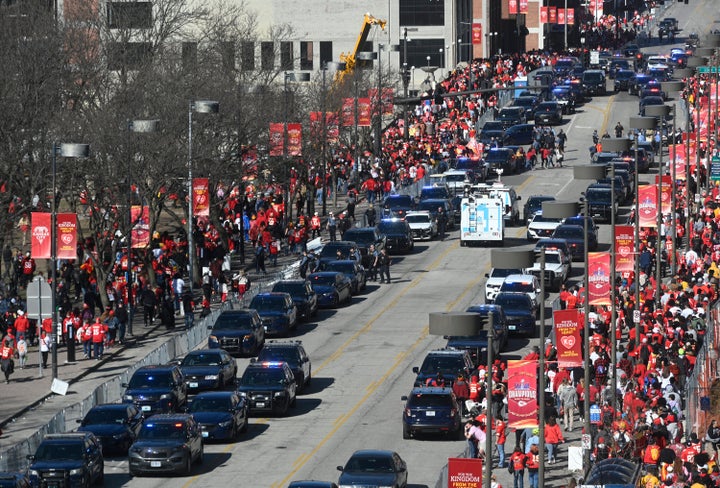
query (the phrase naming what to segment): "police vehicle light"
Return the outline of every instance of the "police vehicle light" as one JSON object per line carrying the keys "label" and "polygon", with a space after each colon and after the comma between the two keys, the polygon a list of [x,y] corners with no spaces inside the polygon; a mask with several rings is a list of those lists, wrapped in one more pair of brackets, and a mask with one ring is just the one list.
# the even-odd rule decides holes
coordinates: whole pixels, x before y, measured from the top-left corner
{"label": "police vehicle light", "polygon": [[152,423],[149,423],[145,425],[147,426],[145,427],[150,428],[152,428],[156,425]]}
{"label": "police vehicle light", "polygon": [[263,362],[262,365],[264,367],[278,367],[282,365],[282,362],[272,361],[270,362]]}
{"label": "police vehicle light", "polygon": [[178,428],[182,428],[183,426],[183,424],[181,423],[176,423],[175,422],[174,427]]}

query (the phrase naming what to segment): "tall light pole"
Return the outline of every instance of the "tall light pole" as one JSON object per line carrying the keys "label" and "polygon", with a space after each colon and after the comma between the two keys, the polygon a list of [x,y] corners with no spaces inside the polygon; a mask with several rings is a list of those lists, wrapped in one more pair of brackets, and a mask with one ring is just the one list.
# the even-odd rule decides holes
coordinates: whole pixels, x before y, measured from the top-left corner
{"label": "tall light pole", "polygon": [[[63,143],[53,143],[51,153],[52,190],[51,209],[51,310],[52,317],[51,342],[52,368],[52,378],[56,379],[58,375],[57,340],[57,307],[56,303],[57,299],[57,223],[57,187],[56,183],[57,175],[57,156],[65,158],[85,158],[89,156],[90,148],[88,144]],[[42,322],[42,317],[39,317],[39,321]]]}
{"label": "tall light pole", "polygon": [[653,130],[653,132],[657,124],[657,120],[653,117],[630,117],[629,128],[638,131],[635,135],[635,146],[634,144],[636,166],[634,173],[635,200],[634,229],[634,248],[635,258],[634,262],[635,274],[635,306],[633,320],[635,327],[635,334],[636,344],[639,344],[640,338],[640,276],[639,257],[640,251],[639,228],[639,198],[638,194],[639,182],[637,162],[638,158],[638,136],[639,131]]}
{"label": "tall light pole", "polygon": [[189,268],[188,266],[189,278],[189,287],[191,293],[194,287],[195,273],[195,253],[193,231],[193,199],[192,146],[192,131],[193,113],[213,114],[219,112],[219,102],[210,100],[190,100],[188,107],[188,180],[187,184],[188,198],[188,219],[187,224],[188,252]]}
{"label": "tall light pole", "polygon": [[[583,392],[584,398],[584,424],[585,434],[589,435],[591,431],[590,418],[590,369],[592,365],[590,363],[590,354],[589,313],[590,313],[588,292],[589,286],[588,251],[588,227],[589,207],[586,197],[583,201],[584,229],[584,287],[585,291],[584,302],[583,346],[584,350],[584,388]],[[594,181],[603,178],[605,174],[605,167],[600,165],[579,165],[573,167],[573,175],[575,180],[589,180]],[[584,467],[589,467],[590,457],[590,449],[584,450]]]}
{"label": "tall light pole", "polygon": [[[673,277],[677,270],[677,188],[676,179],[677,151],[673,150],[672,167],[671,165],[672,193],[671,207],[672,211],[672,251],[671,272]],[[683,90],[684,84],[679,81],[661,82],[661,89],[667,94],[674,93],[676,94]],[[677,117],[678,104],[672,105],[673,125],[673,148],[676,149]]]}
{"label": "tall light pole", "polygon": [[[327,158],[327,108],[326,73],[329,69],[335,72],[344,71],[346,67],[346,63],[338,62],[326,62],[322,68],[322,105],[321,109],[322,127],[322,171],[323,182],[322,195],[322,216],[327,216],[327,167],[328,163]],[[336,192],[335,177],[334,169],[332,172],[333,176],[333,191]]]}
{"label": "tall light pole", "polygon": [[[690,248],[691,224],[691,215],[690,210],[691,206],[690,189],[690,142],[688,137],[685,143],[685,159],[686,175],[685,186],[686,196],[685,194],[686,202],[685,215],[686,219],[685,226],[685,235],[687,236],[685,252]],[[685,79],[684,83],[686,92],[689,97],[690,85],[690,77],[694,74],[694,69],[688,68],[675,69],[673,75],[681,79]],[[685,101],[685,110],[686,114],[685,121],[685,129],[687,134],[689,134],[690,128],[690,106],[687,99]]]}
{"label": "tall light pole", "polygon": [[[126,295],[128,311],[132,318],[131,308],[132,292],[131,288],[132,274],[132,231],[133,227],[132,214],[132,189],[131,178],[132,172],[131,167],[131,163],[134,158],[134,154],[132,151],[128,158],[127,172],[128,196],[127,208],[128,225],[126,241],[127,249],[126,289]],[[131,133],[153,133],[157,131],[159,122],[157,119],[140,119],[128,121],[128,131]],[[132,320],[128,320],[127,329],[127,334],[133,336]]]}

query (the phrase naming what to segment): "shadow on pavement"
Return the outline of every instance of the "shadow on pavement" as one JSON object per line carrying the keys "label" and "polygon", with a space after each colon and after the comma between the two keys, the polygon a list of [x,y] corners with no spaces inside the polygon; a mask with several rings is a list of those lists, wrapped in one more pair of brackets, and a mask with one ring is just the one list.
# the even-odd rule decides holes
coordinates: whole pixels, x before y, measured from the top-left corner
{"label": "shadow on pavement", "polygon": [[311,382],[303,392],[303,395],[314,394],[319,393],[328,388],[334,384],[334,378],[330,377],[319,377],[313,376]]}

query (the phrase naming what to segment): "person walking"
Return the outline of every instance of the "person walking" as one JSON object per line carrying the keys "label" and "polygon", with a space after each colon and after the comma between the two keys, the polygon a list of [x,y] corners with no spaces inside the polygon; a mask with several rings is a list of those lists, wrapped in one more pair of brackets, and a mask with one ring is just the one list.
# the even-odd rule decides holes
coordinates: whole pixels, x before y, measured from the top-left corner
{"label": "person walking", "polygon": [[445,236],[446,229],[448,221],[447,219],[447,215],[442,207],[438,207],[438,211],[437,213],[436,220],[438,232],[438,236],[440,240],[444,240]]}
{"label": "person walking", "polygon": [[346,201],[347,205],[347,217],[355,223],[355,210],[357,202],[358,193],[355,188],[350,188],[347,193],[347,197]]}
{"label": "person walking", "polygon": [[314,212],[314,214],[310,220],[311,234],[311,239],[314,239],[320,236],[321,228],[321,220],[318,212]]}
{"label": "person walking", "polygon": [[92,331],[91,326],[89,322],[84,322],[82,328],[78,331],[78,335],[79,335],[83,344],[84,359],[92,359],[92,352],[93,354],[92,345]]}
{"label": "person walking", "polygon": [[184,319],[185,325],[186,330],[189,330],[194,324],[194,312],[195,304],[193,300],[193,297],[189,289],[185,289],[183,293],[182,300],[183,307],[185,315]]}
{"label": "person walking", "polygon": [[624,128],[620,122],[619,123],[619,120],[614,129],[616,139],[617,138],[621,138],[623,135]]}
{"label": "person walking", "polygon": [[7,338],[5,338],[0,349],[0,368],[4,374],[6,384],[10,382],[10,377],[14,370],[14,363],[13,359],[15,352],[14,346],[12,341]]}
{"label": "person walking", "polygon": [[143,306],[143,318],[145,327],[147,327],[153,323],[155,319],[155,311],[157,303],[157,297],[154,291],[150,287],[146,285],[143,289],[140,296],[141,302]]}
{"label": "person walking", "polygon": [[330,242],[333,242],[337,240],[337,221],[335,217],[333,212],[330,212],[327,221],[326,226],[329,233]]}
{"label": "person walking", "polygon": [[578,398],[577,391],[569,382],[569,378],[563,378],[561,384],[558,388],[557,394],[560,402],[563,418],[563,426],[565,430],[570,432],[573,431],[574,414],[577,408]]}
{"label": "person walking", "polygon": [[387,282],[388,284],[391,282],[389,270],[391,262],[389,257],[385,248],[380,251],[378,258],[378,264],[380,275],[380,283],[384,283]]}
{"label": "person walking", "polygon": [[539,469],[540,457],[539,448],[537,444],[532,444],[529,451],[526,455],[526,467],[528,471],[529,480],[529,484],[530,488],[538,488],[539,478]]}
{"label": "person walking", "polygon": [[509,459],[509,465],[512,469],[513,479],[513,488],[524,488],[524,476],[526,465],[526,457],[520,445],[516,445]]}
{"label": "person walking", "polygon": [[366,224],[369,227],[374,227],[376,224],[377,217],[377,213],[373,203],[370,203],[368,207],[365,212],[365,216]]}
{"label": "person walking", "polygon": [[104,351],[103,350],[104,342],[106,338],[107,328],[105,325],[100,322],[100,318],[98,317],[95,322],[90,328],[91,330],[91,337],[93,348],[93,353],[96,360],[100,360]]}
{"label": "person walking", "polygon": [[118,323],[118,341],[121,345],[124,342],[127,328],[128,321],[129,317],[128,316],[127,309],[124,305],[122,301],[120,301],[115,311],[115,317]]}
{"label": "person walking", "polygon": [[498,452],[498,468],[506,468],[506,459],[505,446],[507,435],[506,425],[503,420],[499,418],[495,420],[495,427],[494,431],[496,436],[496,440],[495,444]]}
{"label": "person walking", "polygon": [[266,252],[264,247],[259,242],[255,248],[256,264],[256,273],[260,274],[262,272],[263,276],[267,274],[265,264],[265,256]]}
{"label": "person walking", "polygon": [[370,264],[368,270],[368,279],[373,281],[377,281],[378,268],[379,262],[379,253],[376,248],[374,244],[371,244],[369,248],[368,254],[370,258]]}
{"label": "person walking", "polygon": [[562,431],[558,425],[555,417],[551,416],[547,421],[544,431],[545,443],[548,453],[548,464],[554,464],[556,461],[556,453],[558,444],[564,442],[564,439],[562,435]]}
{"label": "person walking", "polygon": [[46,369],[47,367],[48,357],[50,349],[51,341],[51,337],[46,331],[42,330],[41,333],[39,343],[39,347],[41,355],[42,367]]}

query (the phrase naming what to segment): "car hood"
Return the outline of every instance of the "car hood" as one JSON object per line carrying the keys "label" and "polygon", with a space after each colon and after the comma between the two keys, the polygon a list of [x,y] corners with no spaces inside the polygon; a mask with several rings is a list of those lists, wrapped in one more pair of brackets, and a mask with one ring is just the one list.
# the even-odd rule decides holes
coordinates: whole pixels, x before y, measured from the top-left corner
{"label": "car hood", "polygon": [[153,448],[157,447],[168,448],[179,448],[183,446],[184,442],[176,439],[138,439],[133,443],[132,448]]}
{"label": "car hood", "polygon": [[378,473],[356,472],[343,472],[339,478],[338,485],[377,486],[395,486],[396,478],[396,473]]}
{"label": "car hood", "polygon": [[531,310],[519,309],[510,309],[504,308],[505,313],[508,320],[515,317],[523,317],[534,316],[533,312]]}
{"label": "car hood", "polygon": [[420,229],[431,228],[432,224],[429,222],[420,222],[416,223],[409,223],[410,228],[413,229]]}
{"label": "car hood", "polygon": [[214,329],[211,331],[211,335],[222,337],[241,337],[247,335],[253,335],[254,331],[250,329]]}
{"label": "car hood", "polygon": [[32,470],[44,471],[49,470],[69,470],[76,469],[84,467],[84,464],[82,460],[54,460],[50,461],[37,461],[32,464],[29,469]]}
{"label": "car hood", "polygon": [[99,437],[105,437],[120,434],[127,432],[127,428],[126,425],[116,424],[95,424],[91,425],[84,425],[80,426],[77,430],[79,432],[90,432],[94,434]]}
{"label": "car hood", "polygon": [[210,411],[206,412],[192,412],[193,417],[198,423],[203,424],[216,424],[232,420],[232,415],[228,412],[223,412]]}
{"label": "car hood", "polygon": [[258,312],[261,318],[275,318],[279,317],[284,316],[287,314],[283,311],[267,310],[269,311],[266,311]]}
{"label": "car hood", "polygon": [[155,396],[159,396],[165,394],[171,393],[171,390],[167,388],[142,388],[132,389],[128,388],[125,392],[125,395],[139,396],[148,397]]}
{"label": "car hood", "polygon": [[181,370],[185,376],[201,376],[208,375],[219,374],[220,370],[220,366],[182,366]]}
{"label": "car hood", "polygon": [[326,293],[328,293],[336,291],[335,287],[328,285],[323,285],[315,284],[317,285],[313,285],[313,289],[319,294]]}
{"label": "car hood", "polygon": [[265,391],[265,392],[272,391],[283,391],[284,387],[281,385],[240,385],[237,387],[237,391],[242,392]]}

